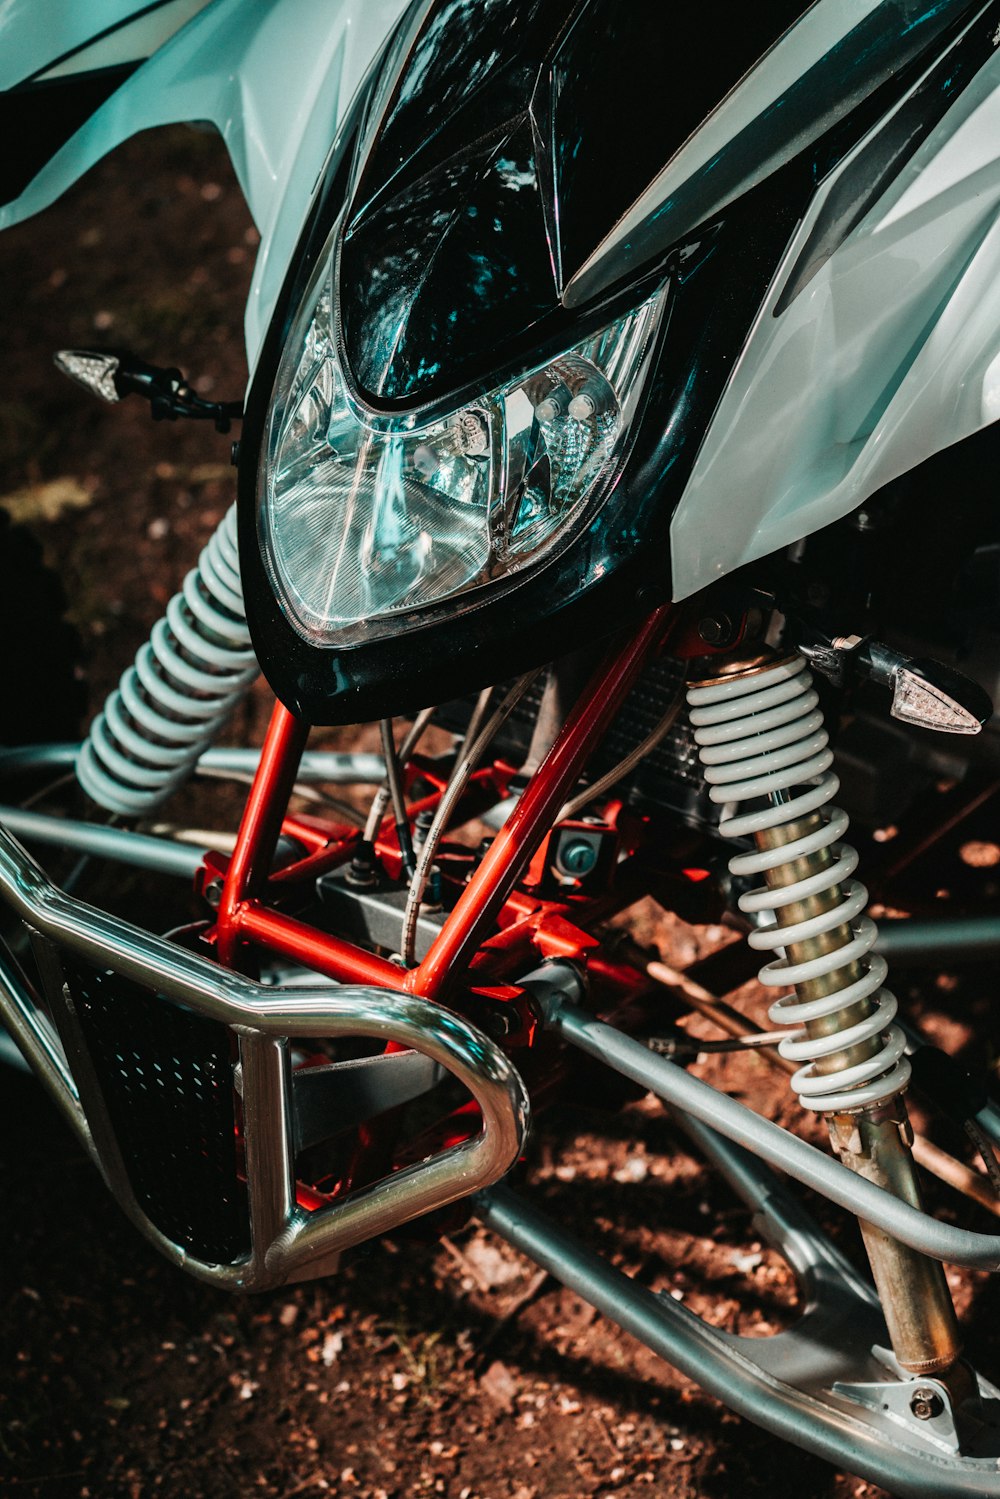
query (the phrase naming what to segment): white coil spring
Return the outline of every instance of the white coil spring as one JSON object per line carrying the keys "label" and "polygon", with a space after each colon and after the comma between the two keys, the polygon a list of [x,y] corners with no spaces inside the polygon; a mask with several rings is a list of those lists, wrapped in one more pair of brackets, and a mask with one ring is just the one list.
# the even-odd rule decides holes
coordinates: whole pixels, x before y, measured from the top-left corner
{"label": "white coil spring", "polygon": [[145,815],[181,785],[259,672],[247,627],[239,570],[235,505],[227,512],[151,634],[94,723],[77,759],[77,778],[90,796],[107,810],[131,817]]}
{"label": "white coil spring", "polygon": [[[727,678],[688,691],[694,733],[712,800],[724,806],[720,826],[723,836],[741,837],[780,827],[816,812],[824,819],[819,829],[777,848],[733,856],[728,867],[735,876],[758,875],[804,856],[831,849],[834,860],[818,872],[781,888],[762,887],[740,897],[739,906],[747,913],[774,917],[783,907],[840,886],[843,898],[836,908],[790,926],[765,925],[749,934],[750,946],[769,952],[847,926],[852,939],[831,953],[793,964],[784,956],[767,964],[758,975],[763,985],[786,987],[833,974],[857,961],[864,975],[829,996],[805,1003],[793,993],[777,1000],[768,1011],[773,1024],[785,1028],[832,1016],[868,997],[874,1009],[869,1017],[826,1037],[788,1039],[778,1046],[783,1057],[803,1063],[791,1083],[805,1105],[821,1113],[848,1112],[893,1097],[906,1086],[910,1073],[903,1034],[892,1022],[898,1009],[895,997],[882,987],[887,971],[885,960],[871,951],[877,938],[877,926],[865,913],[867,889],[850,878],[859,863],[855,849],[840,841],[848,826],[848,815],[829,803],[839,787],[812,677],[802,657],[793,657],[751,676]],[[824,1076],[814,1065],[822,1059],[873,1038],[881,1038],[882,1048],[869,1059]],[[770,803],[741,813],[740,804],[773,797]]]}

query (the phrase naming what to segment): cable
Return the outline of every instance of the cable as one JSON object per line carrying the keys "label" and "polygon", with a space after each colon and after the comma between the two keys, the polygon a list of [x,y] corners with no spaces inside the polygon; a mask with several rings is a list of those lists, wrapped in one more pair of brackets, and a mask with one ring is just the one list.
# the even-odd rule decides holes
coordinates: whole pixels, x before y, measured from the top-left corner
{"label": "cable", "polygon": [[416,867],[411,833],[408,820],[399,759],[393,736],[393,719],[384,717],[379,723],[384,756],[387,770],[386,779],[393,808],[395,827],[401,855],[403,871],[407,879],[412,879]]}
{"label": "cable", "polygon": [[630,773],[634,767],[664,739],[674,725],[683,705],[683,684],[680,685],[677,696],[664,716],[646,738],[632,750],[614,767],[595,782],[578,793],[565,804],[559,813],[558,822],[573,817],[587,805],[596,800]]}
{"label": "cable", "polygon": [[782,1041],[801,1037],[801,1029],[750,1033],[740,1037],[731,1037],[724,1039],[704,1039],[686,1034],[673,1037],[649,1037],[647,1044],[657,1054],[675,1058],[685,1056],[692,1057],[702,1054],[727,1053],[750,1050],[760,1050],[767,1047],[776,1046]]}
{"label": "cable", "polygon": [[[375,840],[390,799],[390,790],[387,775],[379,787],[372,801],[364,828],[363,842],[372,845]],[[424,709],[416,716],[399,748],[398,757],[400,763],[405,764],[436,711],[436,705]]]}
{"label": "cable", "polygon": [[433,863],[443,834],[451,815],[483,753],[509,715],[539,674],[537,669],[521,677],[505,695],[473,741],[465,740],[420,851],[415,874],[410,884],[404,916],[401,949],[405,965],[413,965],[418,913]]}
{"label": "cable", "polygon": [[994,1145],[987,1133],[974,1118],[964,1120],[964,1130],[975,1145],[981,1158],[994,1191],[1000,1196],[1000,1165]]}

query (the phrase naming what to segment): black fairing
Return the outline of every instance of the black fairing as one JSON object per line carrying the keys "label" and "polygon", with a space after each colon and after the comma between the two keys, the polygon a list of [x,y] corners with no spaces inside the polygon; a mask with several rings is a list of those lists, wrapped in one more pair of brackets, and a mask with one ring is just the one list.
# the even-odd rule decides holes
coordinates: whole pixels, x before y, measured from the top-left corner
{"label": "black fairing", "polygon": [[[383,412],[449,406],[572,345],[670,279],[670,298],[623,474],[597,516],[559,556],[499,598],[486,597],[451,622],[428,624],[415,615],[406,634],[349,648],[318,648],[293,630],[270,591],[256,539],[256,468],[273,377],[290,319],[348,191],[347,148],[341,149],[321,190],[267,341],[250,399],[240,466],[242,573],[255,645],[272,687],[289,708],[314,723],[348,722],[413,710],[529,668],[629,622],[669,594],[669,525],[698,448],[773,275],[815,186],[941,53],[943,62],[921,97],[916,124],[892,164],[897,168],[992,49],[993,6],[900,5],[927,22],[923,48],[907,37],[908,62],[862,98],[845,82],[850,107],[815,139],[707,222],[647,255],[639,269],[572,311],[560,300],[564,286],[693,126],[805,7],[795,1],[732,10],[720,0],[697,6],[697,25],[651,0],[442,0],[430,10],[406,58],[377,128],[353,183],[339,250],[337,290],[346,371],[363,403]],[[945,57],[972,10],[983,20]],[[675,98],[662,85],[665,69],[673,76]],[[726,37],[713,51],[704,38]]]}
{"label": "black fairing", "polygon": [[139,65],[129,63],[46,81],[28,81],[14,88],[0,92],[0,137],[5,143],[0,165],[0,206],[12,201],[20,195],[41,169],[87,120],[131,75]]}
{"label": "black fairing", "polygon": [[[565,285],[691,131],[807,6],[802,0],[776,0],[745,8],[735,27],[729,0],[672,9],[668,22],[661,0],[446,0],[435,8],[416,40],[353,194],[343,237],[338,285],[344,355],[361,400],[388,411],[448,398],[549,345],[564,345],[576,336],[577,319],[560,302]],[[664,88],[665,81],[675,79],[683,58],[683,87]],[[718,11],[715,28],[705,12]]]}

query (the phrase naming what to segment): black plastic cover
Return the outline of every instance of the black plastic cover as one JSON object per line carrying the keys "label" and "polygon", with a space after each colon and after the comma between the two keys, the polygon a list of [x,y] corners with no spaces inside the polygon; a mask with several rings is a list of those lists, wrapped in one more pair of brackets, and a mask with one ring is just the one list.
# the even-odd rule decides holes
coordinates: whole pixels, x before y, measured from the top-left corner
{"label": "black plastic cover", "polygon": [[[534,339],[572,325],[561,304],[561,289],[700,120],[806,7],[801,0],[775,0],[742,10],[736,25],[726,0],[665,12],[661,0],[447,0],[434,8],[412,50],[353,195],[341,255],[339,288],[345,352],[361,398],[381,406],[432,399],[481,374],[484,348],[501,365]],[[684,86],[675,87],[679,63]]]}
{"label": "black plastic cover", "polygon": [[[338,290],[345,360],[361,400],[386,410],[441,401],[528,357],[552,338],[572,341],[566,288],[688,139],[737,83],[810,7],[799,0],[768,0],[735,9],[728,0],[669,7],[654,0],[444,0],[432,9],[406,59],[352,193],[340,255]],[[711,205],[723,205],[813,143],[975,7],[966,0],[883,0],[794,80],[775,106],[761,112],[647,214],[608,258],[610,265],[587,275],[594,294],[569,299],[582,308],[601,300],[615,284],[645,272],[681,238],[695,232]]]}
{"label": "black plastic cover", "polygon": [[48,80],[34,80],[0,92],[0,137],[5,143],[0,165],[0,206],[16,199],[51,158],[134,72],[139,64],[128,63]]}

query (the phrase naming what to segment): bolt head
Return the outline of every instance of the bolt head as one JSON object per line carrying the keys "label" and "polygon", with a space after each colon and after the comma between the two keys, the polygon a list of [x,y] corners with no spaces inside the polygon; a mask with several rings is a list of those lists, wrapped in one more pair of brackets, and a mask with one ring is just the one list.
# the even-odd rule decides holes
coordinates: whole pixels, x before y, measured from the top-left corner
{"label": "bolt head", "polygon": [[596,844],[585,839],[575,839],[567,842],[559,851],[559,862],[568,873],[578,877],[587,875],[595,868],[598,857],[598,850]]}
{"label": "bolt head", "polygon": [[698,634],[705,643],[711,645],[721,645],[729,642],[732,636],[733,628],[732,622],[725,613],[720,612],[716,614],[704,617],[698,624]]}
{"label": "bolt head", "polygon": [[503,1040],[510,1036],[516,1027],[516,1020],[506,1009],[496,1006],[482,1020],[483,1029],[495,1040]]}
{"label": "bolt head", "polygon": [[914,1392],[911,1398],[910,1405],[911,1412],[917,1420],[930,1420],[942,1415],[944,1408],[944,1402],[939,1392],[932,1387],[918,1387]]}

